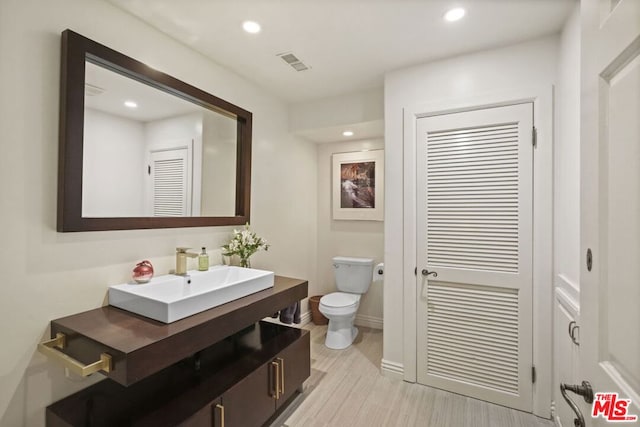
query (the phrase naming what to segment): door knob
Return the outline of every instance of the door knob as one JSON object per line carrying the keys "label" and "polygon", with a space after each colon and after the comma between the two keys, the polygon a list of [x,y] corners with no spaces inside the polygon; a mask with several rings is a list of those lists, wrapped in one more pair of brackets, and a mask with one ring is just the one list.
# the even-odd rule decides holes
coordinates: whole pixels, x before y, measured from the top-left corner
{"label": "door knob", "polygon": [[435,278],[438,276],[437,272],[433,271],[429,271],[426,269],[422,269],[421,274],[426,277],[430,276],[428,275],[433,275],[434,279]]}
{"label": "door knob", "polygon": [[561,383],[560,388],[562,396],[569,405],[576,415],[574,422],[574,427],[586,427],[585,421],[583,416],[577,405],[571,400],[567,394],[568,390],[583,397],[586,403],[593,403],[594,396],[592,387],[588,381],[583,381],[581,385],[570,385]]}

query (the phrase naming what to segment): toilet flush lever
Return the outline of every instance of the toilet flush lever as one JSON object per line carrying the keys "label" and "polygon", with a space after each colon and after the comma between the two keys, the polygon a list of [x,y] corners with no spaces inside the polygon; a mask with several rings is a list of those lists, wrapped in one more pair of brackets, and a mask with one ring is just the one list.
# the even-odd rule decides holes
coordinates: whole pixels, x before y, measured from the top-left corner
{"label": "toilet flush lever", "polygon": [[426,277],[430,276],[428,275],[433,275],[434,279],[435,278],[438,276],[437,272],[433,271],[429,271],[426,269],[422,269],[421,274]]}

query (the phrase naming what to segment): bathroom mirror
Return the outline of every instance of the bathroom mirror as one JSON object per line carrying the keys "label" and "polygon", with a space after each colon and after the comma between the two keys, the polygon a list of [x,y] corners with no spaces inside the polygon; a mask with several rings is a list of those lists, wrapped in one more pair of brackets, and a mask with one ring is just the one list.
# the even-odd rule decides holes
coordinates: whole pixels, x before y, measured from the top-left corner
{"label": "bathroom mirror", "polygon": [[244,224],[249,221],[251,158],[251,113],[69,30],[62,32],[60,135],[58,201],[58,232],[153,228],[163,228]]}

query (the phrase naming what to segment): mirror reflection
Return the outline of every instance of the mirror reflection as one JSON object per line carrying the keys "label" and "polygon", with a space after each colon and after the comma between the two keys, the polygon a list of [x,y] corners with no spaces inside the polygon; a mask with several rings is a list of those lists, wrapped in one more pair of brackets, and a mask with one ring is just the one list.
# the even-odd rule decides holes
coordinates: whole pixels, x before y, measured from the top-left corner
{"label": "mirror reflection", "polygon": [[236,119],[205,108],[117,73],[86,60],[83,161],[82,178],[82,217],[97,218],[122,217],[135,217],[234,216],[236,203],[237,125]]}

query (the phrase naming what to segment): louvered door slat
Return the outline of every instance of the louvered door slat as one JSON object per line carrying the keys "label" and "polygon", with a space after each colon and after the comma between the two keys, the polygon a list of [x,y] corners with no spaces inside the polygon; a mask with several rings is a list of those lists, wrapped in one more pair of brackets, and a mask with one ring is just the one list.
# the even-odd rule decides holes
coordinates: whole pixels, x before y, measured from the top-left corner
{"label": "louvered door slat", "polygon": [[524,410],[531,410],[532,387],[527,377],[531,364],[531,214],[532,188],[531,147],[524,138],[526,128],[531,129],[532,105],[520,105],[439,116],[420,119],[419,134],[420,146],[418,212],[419,223],[418,250],[425,267],[438,273],[437,279],[422,279],[419,283],[419,347],[418,380],[427,384]]}
{"label": "louvered door slat", "polygon": [[[475,144],[474,151],[479,155],[485,156],[497,153],[508,154],[517,154],[517,148],[513,148],[513,140],[509,139],[510,140],[503,141],[498,144],[484,145]],[[458,147],[454,148],[444,147],[437,148],[432,145],[430,148],[430,154],[432,158],[440,158],[449,156],[453,158],[462,158],[470,156]],[[468,142],[464,147],[472,146],[471,142]]]}
{"label": "louvered door slat", "polygon": [[[430,374],[445,377],[463,378],[467,374],[466,380],[479,386],[491,388],[503,392],[513,393],[517,391],[518,377],[518,329],[511,326],[518,324],[518,306],[517,295],[496,289],[475,290],[475,294],[485,295],[489,297],[501,297],[508,305],[482,304],[474,303],[473,294],[469,295],[469,289],[451,284],[429,283],[429,301],[433,308],[429,311],[430,323],[428,330],[428,341],[443,341],[451,344],[464,343],[469,350],[466,357],[460,357],[460,353],[453,345],[431,346],[427,355],[427,369]],[[496,335],[492,333],[491,338],[460,323],[454,325],[445,321],[438,321],[442,311],[452,314],[459,312],[469,313],[475,318],[491,324],[501,332],[500,339],[494,339]],[[504,360],[498,360],[488,357],[486,353],[492,350],[498,354],[504,354],[508,347],[512,356]],[[455,375],[446,367],[451,367],[447,361],[455,361]]]}
{"label": "louvered door slat", "polygon": [[503,170],[499,172],[495,172],[495,170],[490,170],[484,171],[480,170],[460,171],[447,170],[435,171],[432,170],[428,183],[438,184],[439,183],[451,184],[460,183],[460,184],[467,183],[483,183],[485,179],[498,178],[499,183],[507,184],[508,181],[503,180],[500,178],[509,178],[512,180],[510,184],[517,184],[518,174],[517,168],[514,167],[509,170]]}
{"label": "louvered door slat", "polygon": [[460,236],[453,233],[445,235],[439,234],[434,232],[432,236],[432,241],[442,243],[440,244],[445,244],[451,241],[461,240],[462,241],[472,245],[476,242],[482,242],[491,241],[496,247],[503,246],[507,246],[517,244],[517,241],[512,238],[504,238],[495,236],[491,237],[473,236],[469,236],[466,232],[464,235]]}
{"label": "louvered door slat", "polygon": [[[501,168],[506,165],[513,166],[517,161],[517,151],[505,153],[503,149],[500,153],[479,153],[475,150],[476,152],[470,154],[454,156],[450,155],[436,156],[431,156],[430,166],[433,170],[441,168],[448,168],[452,166],[463,164],[464,165],[496,165]],[[517,140],[513,142],[517,144]]]}
{"label": "louvered door slat", "polygon": [[458,214],[452,218],[447,218],[445,213],[439,217],[433,214],[435,218],[432,222],[432,229],[434,233],[438,232],[453,233],[457,231],[461,228],[466,232],[473,233],[493,233],[502,234],[509,237],[513,237],[513,233],[510,228],[517,228],[517,224],[512,215],[477,215],[477,221],[473,224],[469,224],[467,220],[469,215],[466,216]]}
{"label": "louvered door slat", "polygon": [[[493,325],[489,323],[484,323],[478,322],[476,318],[465,318],[461,316],[455,316],[455,317],[443,315],[438,319],[432,319],[431,321],[435,324],[439,324],[444,327],[445,326],[454,324],[463,326],[465,329],[478,335],[484,335],[490,340],[492,339],[499,343],[503,342],[505,337],[510,335],[502,329],[503,324],[497,325]],[[509,357],[509,355],[501,353],[502,356]],[[513,325],[512,327],[517,329],[517,325]]]}
{"label": "louvered door slat", "polygon": [[[464,336],[460,335],[447,334],[443,332],[438,333],[434,331],[429,335],[430,339],[430,348],[429,361],[442,357],[459,357],[463,355],[473,363],[483,364],[488,367],[492,364],[500,365],[497,369],[503,370],[505,365],[517,367],[517,363],[514,363],[518,356],[518,344],[515,340],[511,346],[504,344],[506,340],[487,337],[483,337],[481,345],[477,345],[478,341],[470,340]],[[513,369],[513,374],[511,379],[517,380],[518,373],[517,369]],[[429,373],[436,373],[430,368]],[[441,376],[445,373],[439,373]]]}
{"label": "louvered door slat", "polygon": [[[443,197],[440,191],[431,191],[431,186],[427,187],[428,212],[427,219],[428,264],[447,266],[447,260],[452,259],[452,265],[459,266],[459,261],[464,259],[466,268],[506,271],[517,273],[517,267],[518,247],[514,245],[497,257],[491,242],[478,246],[472,251],[466,250],[464,241],[453,241],[446,245],[430,240],[429,231],[431,227],[430,220],[438,218],[437,213],[452,215],[468,212],[468,216],[464,219],[466,224],[478,226],[487,225],[486,221],[475,220],[488,212],[500,215],[511,213],[517,213],[518,205],[517,180],[510,185],[516,189],[515,193],[501,194],[499,199],[496,194],[487,193],[482,201],[478,201],[477,196],[473,193],[458,190],[456,197]],[[429,132],[427,139],[427,178],[442,169],[447,171],[463,169],[471,171],[479,169],[484,170],[489,169],[493,172],[500,173],[510,168],[517,167],[518,155],[517,122],[505,125],[495,126],[486,126],[480,129],[452,132]],[[442,156],[440,151],[437,157],[431,156],[432,139],[438,140],[438,147],[448,142],[448,136],[455,145],[457,138],[472,138],[482,135],[489,139],[496,132],[508,132],[516,136],[508,140],[502,152],[494,152],[488,157],[485,151],[479,151],[471,142],[463,146],[457,145],[446,153],[460,153],[456,156]],[[506,236],[517,238],[517,215],[514,215],[512,225],[516,226],[510,229],[512,234]],[[448,189],[446,182],[437,190]],[[504,263],[496,262],[504,258]],[[447,233],[441,227],[439,231]],[[463,158],[459,157],[463,153]]]}
{"label": "louvered door slat", "polygon": [[186,150],[173,150],[165,152],[153,153],[152,158],[152,180],[153,196],[152,200],[154,216],[171,217],[177,217],[186,215],[187,197],[187,163],[185,155]]}

